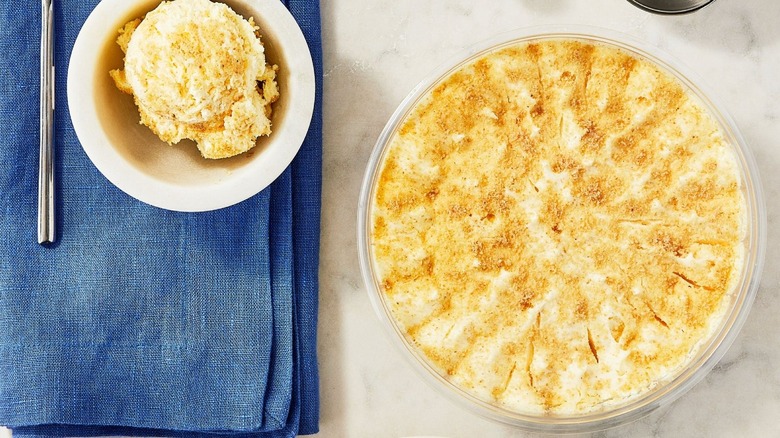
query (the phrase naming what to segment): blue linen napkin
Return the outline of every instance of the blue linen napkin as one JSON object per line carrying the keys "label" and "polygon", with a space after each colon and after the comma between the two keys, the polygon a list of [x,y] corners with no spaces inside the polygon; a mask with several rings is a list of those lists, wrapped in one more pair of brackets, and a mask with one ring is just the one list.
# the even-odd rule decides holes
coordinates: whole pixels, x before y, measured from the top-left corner
{"label": "blue linen napkin", "polygon": [[0,2],[0,13],[0,192],[2,199],[0,254],[0,424],[13,427],[15,436],[118,435],[191,436],[222,434],[252,437],[286,437],[318,431],[319,404],[316,347],[321,171],[321,87],[322,70],[319,5],[317,0],[284,0],[304,32],[313,57],[317,84],[314,118],[306,140],[291,166],[267,190],[233,207],[206,213],[179,213],[158,209],[134,200],[110,184],[92,165],[78,143],[70,121],[66,97],[66,68],[76,35],[97,1],[57,0],[55,9],[56,105],[57,242],[47,249],[36,244],[36,205],[38,154],[38,74],[40,6],[37,2]]}

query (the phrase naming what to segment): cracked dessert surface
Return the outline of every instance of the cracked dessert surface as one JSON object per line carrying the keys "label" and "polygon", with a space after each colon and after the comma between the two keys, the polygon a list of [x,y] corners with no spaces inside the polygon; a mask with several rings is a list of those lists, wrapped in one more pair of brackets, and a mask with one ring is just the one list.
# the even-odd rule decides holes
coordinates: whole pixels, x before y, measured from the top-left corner
{"label": "cracked dessert surface", "polygon": [[520,413],[566,415],[589,413],[629,401],[677,374],[710,336],[729,304],[743,265],[746,211],[736,156],[715,119],[678,79],[651,62],[613,46],[576,39],[552,39],[514,44],[477,57],[438,82],[402,120],[381,162],[372,201],[370,249],[380,289],[391,314],[411,344],[446,380],[480,398]]}

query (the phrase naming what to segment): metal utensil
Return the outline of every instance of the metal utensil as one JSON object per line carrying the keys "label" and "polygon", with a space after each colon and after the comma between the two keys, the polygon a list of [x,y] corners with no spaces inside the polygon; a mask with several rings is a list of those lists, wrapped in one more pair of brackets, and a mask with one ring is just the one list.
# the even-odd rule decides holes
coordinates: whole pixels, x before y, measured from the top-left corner
{"label": "metal utensil", "polygon": [[702,8],[715,0],[628,0],[629,2],[646,11],[661,14],[682,14],[692,12]]}
{"label": "metal utensil", "polygon": [[54,188],[53,157],[53,140],[54,84],[55,69],[54,65],[53,46],[54,33],[53,18],[54,0],[42,0],[41,50],[40,55],[40,140],[38,194],[38,244],[55,242]]}

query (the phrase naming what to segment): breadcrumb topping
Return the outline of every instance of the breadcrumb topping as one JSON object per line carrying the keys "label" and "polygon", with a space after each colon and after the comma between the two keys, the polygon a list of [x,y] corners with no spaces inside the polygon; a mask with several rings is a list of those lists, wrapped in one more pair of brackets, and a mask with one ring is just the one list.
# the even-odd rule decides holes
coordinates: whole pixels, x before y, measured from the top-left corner
{"label": "breadcrumb topping", "polygon": [[271,104],[278,99],[279,93],[275,79],[277,66],[266,65],[264,50],[253,19],[245,20],[226,5],[205,0],[175,0],[162,3],[143,18],[130,21],[120,29],[117,43],[125,54],[125,70],[111,70],[111,75],[120,90],[133,95],[140,114],[140,122],[150,128],[162,140],[171,144],[186,138],[194,140],[205,158],[225,158],[245,152],[255,146],[257,137],[271,134]]}
{"label": "breadcrumb topping", "polygon": [[743,265],[746,211],[736,159],[718,124],[677,79],[650,62],[614,47],[575,40],[544,40],[510,46],[481,56],[438,83],[401,123],[383,160],[373,198],[371,248],[383,296],[408,339],[440,373],[462,389],[505,408],[524,413],[583,414],[626,402],[677,375],[722,318]]}

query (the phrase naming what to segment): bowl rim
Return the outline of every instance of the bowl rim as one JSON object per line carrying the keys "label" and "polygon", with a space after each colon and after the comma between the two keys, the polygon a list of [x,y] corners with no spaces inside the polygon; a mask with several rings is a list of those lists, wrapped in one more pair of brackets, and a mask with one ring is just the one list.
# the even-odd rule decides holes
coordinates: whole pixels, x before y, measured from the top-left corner
{"label": "bowl rim", "polygon": [[[367,163],[359,197],[357,216],[357,240],[360,270],[373,308],[391,341],[409,363],[428,384],[451,401],[483,417],[533,432],[554,433],[576,433],[600,431],[637,420],[678,399],[704,378],[723,356],[736,338],[747,317],[758,290],[765,257],[766,239],[766,207],[757,164],[735,122],[704,81],[673,56],[633,36],[601,27],[581,25],[547,25],[521,28],[499,34],[465,49],[437,67],[413,88],[397,107],[380,134]],[[408,114],[429,91],[451,73],[484,54],[522,41],[569,38],[596,42],[620,48],[650,61],[674,76],[706,107],[722,128],[738,163],[746,206],[746,252],[740,281],[731,294],[736,294],[720,325],[699,349],[698,357],[688,363],[680,374],[645,394],[613,409],[574,416],[538,416],[517,413],[482,400],[449,382],[434,369],[423,355],[411,345],[390,313],[375,277],[371,252],[370,232],[373,196],[378,173],[395,132]]]}
{"label": "bowl rim", "polygon": [[[130,164],[112,144],[101,123],[93,97],[99,60],[95,53],[101,53],[107,38],[117,31],[115,24],[138,8],[144,1],[102,0],[92,11],[83,25],[75,41],[68,64],[67,85],[67,99],[72,124],[82,148],[90,160],[104,177],[123,192],[147,204],[172,211],[197,212],[214,210],[234,205],[255,195],[272,183],[287,168],[299,151],[307,134],[313,115],[315,96],[315,76],[313,62],[309,48],[302,31],[288,9],[279,0],[216,0],[221,3],[236,4],[262,12],[265,35],[273,34],[278,50],[284,53],[284,68],[289,70],[289,86],[286,90],[287,107],[282,129],[273,131],[263,150],[247,164],[253,170],[232,173],[216,183],[187,186],[155,178]],[[163,0],[147,0],[152,9]]]}

